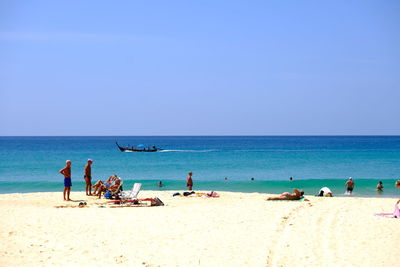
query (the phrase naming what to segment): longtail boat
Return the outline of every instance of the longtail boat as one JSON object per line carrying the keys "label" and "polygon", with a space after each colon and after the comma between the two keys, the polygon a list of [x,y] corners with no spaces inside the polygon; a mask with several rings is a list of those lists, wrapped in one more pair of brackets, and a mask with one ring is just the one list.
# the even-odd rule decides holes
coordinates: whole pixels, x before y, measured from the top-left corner
{"label": "longtail boat", "polygon": [[162,150],[163,149],[158,148],[155,146],[150,147],[150,146],[147,147],[143,145],[134,146],[130,147],[124,147],[120,146],[116,141],[116,144],[120,151],[123,152],[129,151],[132,152],[157,152]]}

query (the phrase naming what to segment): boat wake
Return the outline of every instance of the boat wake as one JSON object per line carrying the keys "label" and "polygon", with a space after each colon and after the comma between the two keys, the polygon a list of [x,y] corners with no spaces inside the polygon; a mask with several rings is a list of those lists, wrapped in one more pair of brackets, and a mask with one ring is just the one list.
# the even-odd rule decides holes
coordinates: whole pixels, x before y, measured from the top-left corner
{"label": "boat wake", "polygon": [[219,151],[215,149],[209,149],[207,150],[162,150],[158,152],[184,152],[197,153],[201,153],[212,152]]}

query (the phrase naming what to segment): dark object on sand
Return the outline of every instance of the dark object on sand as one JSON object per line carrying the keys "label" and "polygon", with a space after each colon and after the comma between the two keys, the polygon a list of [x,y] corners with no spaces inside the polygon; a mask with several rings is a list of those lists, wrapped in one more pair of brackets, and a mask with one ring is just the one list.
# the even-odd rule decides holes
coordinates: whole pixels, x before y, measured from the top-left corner
{"label": "dark object on sand", "polygon": [[119,146],[117,142],[116,143],[116,144],[120,151],[123,152],[127,151],[134,152],[157,152],[163,150],[163,149],[158,148],[155,146],[150,147],[143,146],[145,145],[140,145],[133,147],[123,147]]}
{"label": "dark object on sand", "polygon": [[188,196],[196,193],[193,191],[190,192],[186,191],[184,193],[183,191],[183,196]]}

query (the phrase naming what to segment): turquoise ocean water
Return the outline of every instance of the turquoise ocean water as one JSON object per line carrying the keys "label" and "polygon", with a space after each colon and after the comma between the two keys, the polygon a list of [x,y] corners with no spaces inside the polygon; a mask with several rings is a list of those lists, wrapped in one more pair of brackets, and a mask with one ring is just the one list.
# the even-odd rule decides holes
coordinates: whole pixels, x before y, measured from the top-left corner
{"label": "turquoise ocean water", "polygon": [[[134,182],[142,182],[144,190],[185,190],[187,171],[193,171],[194,190],[204,190],[275,193],[291,190],[295,187],[304,189],[306,194],[315,195],[322,186],[329,186],[336,196],[343,195],[345,182],[348,177],[352,176],[356,184],[354,196],[400,197],[400,190],[394,187],[395,180],[400,179],[400,136],[213,136],[117,137],[0,137],[0,193],[59,191],[63,191],[63,177],[57,172],[64,167],[67,159],[72,160],[72,191],[84,191],[83,169],[88,158],[93,158],[92,175],[94,180],[107,178],[111,173],[123,177],[125,189],[130,188]],[[115,144],[116,140],[120,145],[156,145],[166,150],[161,152],[151,153],[119,152]],[[379,180],[383,180],[384,192],[379,194],[374,190]],[[160,179],[166,187],[159,189],[156,184]],[[289,177],[293,177],[293,181],[289,181]],[[249,180],[254,177],[254,181]]]}

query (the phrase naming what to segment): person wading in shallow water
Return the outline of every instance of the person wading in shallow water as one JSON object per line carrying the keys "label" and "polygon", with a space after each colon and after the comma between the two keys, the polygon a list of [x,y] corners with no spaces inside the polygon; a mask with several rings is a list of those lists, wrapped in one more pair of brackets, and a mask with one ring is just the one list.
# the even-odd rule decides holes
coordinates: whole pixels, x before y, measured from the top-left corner
{"label": "person wading in shallow water", "polygon": [[378,192],[382,192],[383,190],[383,185],[382,181],[379,181],[379,182],[376,187]]}
{"label": "person wading in shallow water", "polygon": [[192,191],[193,184],[192,175],[194,173],[190,172],[189,171],[187,179],[187,183],[186,187],[187,186],[189,191]]}
{"label": "person wading in shallow water", "polygon": [[70,196],[70,192],[72,184],[71,179],[71,166],[72,162],[70,160],[66,160],[66,166],[58,172],[61,173],[64,177],[64,189],[63,193],[64,201],[71,201]]}
{"label": "person wading in shallow water", "polygon": [[351,194],[352,194],[354,188],[354,184],[355,185],[353,180],[351,176],[348,181],[345,183],[346,187],[346,193]]}

